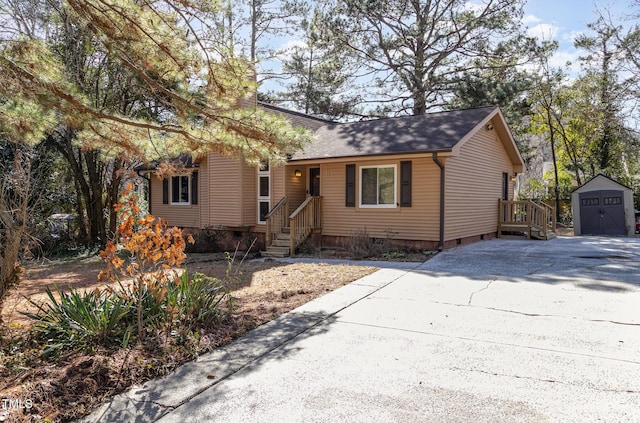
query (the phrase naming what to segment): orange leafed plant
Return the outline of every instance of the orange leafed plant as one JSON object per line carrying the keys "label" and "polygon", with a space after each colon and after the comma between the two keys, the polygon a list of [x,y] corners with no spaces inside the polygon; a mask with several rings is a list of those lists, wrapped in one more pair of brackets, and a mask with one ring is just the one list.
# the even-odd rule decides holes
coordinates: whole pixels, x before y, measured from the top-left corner
{"label": "orange leafed plant", "polygon": [[[162,218],[149,215],[142,217],[137,196],[132,191],[133,185],[129,184],[122,193],[122,201],[114,206],[114,210],[119,214],[120,224],[114,239],[108,242],[104,250],[100,252],[100,256],[107,264],[106,270],[101,271],[98,277],[102,281],[107,281],[111,282],[122,279],[132,279],[134,291],[140,293],[137,299],[138,315],[138,339],[142,340],[142,313],[141,296],[142,288],[146,287],[160,299],[166,294],[166,284],[175,281],[181,281],[170,270],[180,266],[185,262],[186,258],[184,251],[186,244],[182,231],[176,227],[168,228],[167,222]],[[193,243],[193,238],[189,234],[186,241]],[[123,250],[126,260],[119,255],[119,251]]]}

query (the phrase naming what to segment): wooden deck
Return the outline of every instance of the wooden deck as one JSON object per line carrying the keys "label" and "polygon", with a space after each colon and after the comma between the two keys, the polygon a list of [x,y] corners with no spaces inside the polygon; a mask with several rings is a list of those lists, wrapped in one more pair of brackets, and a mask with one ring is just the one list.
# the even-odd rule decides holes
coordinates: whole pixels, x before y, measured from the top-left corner
{"label": "wooden deck", "polygon": [[556,237],[556,228],[555,209],[551,206],[542,202],[530,200],[518,201],[513,201],[499,200],[498,207],[499,208],[498,229],[497,234],[499,238],[506,232],[522,233],[526,235],[528,240],[532,238],[546,240]]}

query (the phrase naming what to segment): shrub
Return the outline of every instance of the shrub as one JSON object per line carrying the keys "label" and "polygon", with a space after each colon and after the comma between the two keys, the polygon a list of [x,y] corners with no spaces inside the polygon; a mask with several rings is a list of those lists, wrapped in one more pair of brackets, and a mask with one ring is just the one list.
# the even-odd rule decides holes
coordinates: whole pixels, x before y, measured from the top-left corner
{"label": "shrub", "polygon": [[32,329],[35,333],[36,337],[47,341],[46,354],[68,347],[86,348],[95,344],[108,346],[115,345],[126,347],[131,334],[131,326],[127,321],[132,312],[132,302],[115,293],[95,290],[82,293],[70,287],[69,292],[62,291],[56,287],[57,299],[52,290],[47,288],[48,303],[37,304],[30,300],[38,309],[37,313],[24,313],[36,321]]}
{"label": "shrub", "polygon": [[178,279],[169,281],[165,286],[162,294],[146,285],[139,288],[134,285],[126,286],[122,285],[116,290],[96,290],[81,292],[70,287],[68,292],[47,289],[48,302],[41,304],[30,302],[38,308],[37,313],[23,313],[36,321],[32,328],[34,336],[45,343],[44,355],[56,355],[62,350],[70,348],[90,349],[96,346],[109,347],[113,346],[126,348],[132,338],[136,336],[134,328],[137,323],[137,309],[136,302],[140,300],[140,307],[142,311],[144,335],[157,334],[159,330],[165,330],[166,340],[173,334],[189,334],[201,327],[209,327],[219,325],[231,310],[231,297],[228,284],[221,280],[196,273],[191,279],[185,270]]}
{"label": "shrub", "polygon": [[348,239],[346,242],[345,248],[353,259],[361,259],[369,257],[376,254],[375,240],[369,236],[368,232],[365,228],[356,230]]}
{"label": "shrub", "polygon": [[184,329],[190,329],[201,326],[219,325],[231,309],[231,299],[228,284],[221,280],[197,273],[191,279],[185,270],[178,283],[170,284],[167,295],[166,308],[174,312],[171,321],[173,325],[177,325]]}

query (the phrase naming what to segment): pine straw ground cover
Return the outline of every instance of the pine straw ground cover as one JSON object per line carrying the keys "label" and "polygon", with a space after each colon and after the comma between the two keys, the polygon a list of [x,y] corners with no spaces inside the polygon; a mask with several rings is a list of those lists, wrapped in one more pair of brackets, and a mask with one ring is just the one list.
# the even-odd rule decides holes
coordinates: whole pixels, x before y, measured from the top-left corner
{"label": "pine straw ground cover", "polygon": [[[37,302],[44,301],[46,287],[56,285],[62,288],[71,285],[76,288],[92,289],[105,287],[95,278],[104,265],[97,257],[29,265],[22,283],[4,300],[0,336],[0,421],[10,422],[27,421],[67,421],[87,414],[107,398],[131,386],[168,373],[181,364],[229,342],[256,327],[313,299],[375,271],[374,267],[340,265],[245,261],[242,266],[231,270],[236,281],[231,293],[234,299],[234,311],[219,327],[198,333],[197,338],[181,343],[167,340],[125,349],[96,348],[89,352],[67,352],[55,358],[42,358],[42,347],[29,338],[30,321],[19,312],[36,310],[24,297],[26,296]],[[186,265],[191,274],[198,272],[220,278],[228,274],[228,264],[223,255],[190,254]]]}

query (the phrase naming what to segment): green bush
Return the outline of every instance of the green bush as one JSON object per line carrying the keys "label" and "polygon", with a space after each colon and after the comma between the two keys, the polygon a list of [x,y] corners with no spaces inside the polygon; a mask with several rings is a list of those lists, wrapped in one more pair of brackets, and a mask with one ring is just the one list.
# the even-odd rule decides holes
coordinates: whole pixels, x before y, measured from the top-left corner
{"label": "green bush", "polygon": [[109,346],[114,345],[127,346],[131,333],[131,327],[127,322],[127,317],[133,310],[133,303],[116,293],[95,290],[82,293],[70,287],[69,292],[65,292],[56,287],[56,292],[61,298],[57,299],[50,287],[46,291],[50,301],[41,305],[31,301],[38,309],[37,313],[24,313],[36,321],[32,329],[38,338],[46,340],[49,350],[55,350],[67,347],[77,347],[84,348],[94,344]]}
{"label": "green bush", "polygon": [[116,290],[109,290],[80,292],[70,287],[68,293],[56,288],[54,292],[58,294],[59,300],[51,289],[46,289],[49,301],[43,304],[32,302],[38,309],[36,313],[24,313],[36,321],[32,329],[36,338],[46,343],[45,355],[55,354],[64,349],[73,348],[87,349],[98,345],[108,347],[127,347],[132,337],[135,338],[137,317],[137,301],[141,300],[144,336],[159,335],[162,329],[166,329],[166,335],[192,333],[194,329],[219,325],[227,316],[232,306],[229,288],[224,281],[201,274],[195,274],[191,279],[185,270],[181,277],[153,289],[146,285],[121,286]]}
{"label": "green bush", "polygon": [[[231,298],[227,285],[219,279],[210,277],[197,272],[191,279],[185,270],[178,282],[169,285],[166,300],[166,307],[176,310],[172,323],[177,324],[185,328],[191,328],[197,326],[205,326],[218,325],[226,316],[231,307]],[[222,309],[220,305],[225,305],[227,309]]]}

